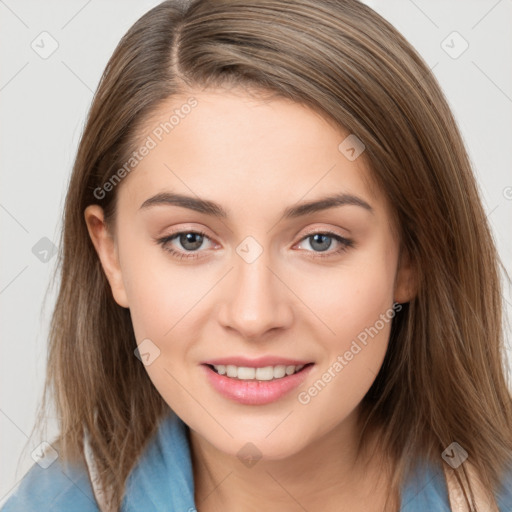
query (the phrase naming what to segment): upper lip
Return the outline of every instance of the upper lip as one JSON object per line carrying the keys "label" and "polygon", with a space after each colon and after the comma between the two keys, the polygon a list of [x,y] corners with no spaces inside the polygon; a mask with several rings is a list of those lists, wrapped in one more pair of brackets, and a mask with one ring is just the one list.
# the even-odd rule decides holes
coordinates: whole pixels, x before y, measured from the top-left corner
{"label": "upper lip", "polygon": [[239,367],[259,368],[263,367],[283,365],[288,366],[296,366],[305,365],[312,362],[310,361],[306,361],[269,355],[256,358],[249,358],[242,356],[219,358],[204,361],[203,364],[210,365],[233,365]]}

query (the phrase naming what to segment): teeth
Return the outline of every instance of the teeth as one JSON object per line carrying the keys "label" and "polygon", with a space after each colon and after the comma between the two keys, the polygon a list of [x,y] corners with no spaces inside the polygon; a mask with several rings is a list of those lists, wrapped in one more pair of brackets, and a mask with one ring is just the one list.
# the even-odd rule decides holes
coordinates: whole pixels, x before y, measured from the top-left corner
{"label": "teeth", "polygon": [[227,377],[236,378],[243,380],[250,380],[269,381],[275,379],[279,379],[293,374],[301,370],[305,366],[303,365],[296,366],[292,365],[285,366],[285,365],[270,366],[257,368],[245,367],[239,367],[232,365],[213,365],[214,369],[221,375],[227,375]]}
{"label": "teeth", "polygon": [[275,366],[273,369],[273,378],[281,378],[285,376],[286,374],[286,366],[284,365],[278,365],[280,366]]}
{"label": "teeth", "polygon": [[217,371],[220,375],[222,375],[226,374],[226,366],[224,365],[219,365],[215,367]]}
{"label": "teeth", "polygon": [[240,368],[237,368],[237,373],[236,377],[239,379],[244,380],[250,380],[255,378],[256,371],[255,368],[242,367],[238,367]]}
{"label": "teeth", "polygon": [[268,381],[273,379],[274,375],[274,370],[272,366],[267,366],[269,367],[257,368],[255,373],[256,375],[256,380],[263,380]]}

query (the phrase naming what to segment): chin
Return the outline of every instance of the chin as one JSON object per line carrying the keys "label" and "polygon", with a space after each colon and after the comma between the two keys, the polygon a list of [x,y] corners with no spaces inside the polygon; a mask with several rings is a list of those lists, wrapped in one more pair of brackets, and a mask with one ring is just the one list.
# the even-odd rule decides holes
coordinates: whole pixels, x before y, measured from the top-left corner
{"label": "chin", "polygon": [[260,430],[254,432],[244,432],[244,434],[238,436],[234,433],[234,439],[225,440],[211,439],[206,438],[209,443],[213,445],[220,451],[228,455],[239,458],[242,463],[247,462],[249,466],[252,460],[273,461],[284,460],[300,452],[305,446],[305,437],[295,439],[294,437],[278,435],[266,437],[267,434],[262,435]]}

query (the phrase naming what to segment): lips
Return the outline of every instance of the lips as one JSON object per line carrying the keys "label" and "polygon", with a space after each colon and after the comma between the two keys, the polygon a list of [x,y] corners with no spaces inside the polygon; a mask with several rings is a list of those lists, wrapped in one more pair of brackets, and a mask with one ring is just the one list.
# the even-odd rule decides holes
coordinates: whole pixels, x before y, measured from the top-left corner
{"label": "lips", "polygon": [[[304,381],[314,365],[312,362],[268,356],[255,359],[250,359],[243,357],[237,357],[209,360],[201,365],[211,386],[224,397],[241,404],[250,405],[263,405],[278,401],[287,395]],[[297,368],[294,373],[284,375],[277,378],[265,378],[261,380],[248,378],[247,371],[255,369],[255,377],[260,374],[256,373],[269,367],[291,367],[292,365]],[[218,372],[219,367],[223,370],[229,368],[244,368],[244,376],[229,376],[229,374],[236,375],[236,372],[223,372],[224,374]],[[249,371],[249,376],[253,374]]]}

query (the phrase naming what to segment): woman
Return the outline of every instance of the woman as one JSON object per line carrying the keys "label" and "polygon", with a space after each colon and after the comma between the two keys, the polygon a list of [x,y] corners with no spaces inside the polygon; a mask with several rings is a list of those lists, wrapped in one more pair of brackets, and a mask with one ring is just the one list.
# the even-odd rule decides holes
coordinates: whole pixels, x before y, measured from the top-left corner
{"label": "woman", "polygon": [[142,17],[124,36],[106,68],[82,136],[67,197],[62,245],[62,279],[52,325],[45,399],[53,392],[62,430],[3,510],[245,510],[330,511],[511,510],[512,407],[504,373],[499,262],[461,136],[437,82],[421,58],[390,24],[358,1],[302,0],[202,0],[191,2],[165,1]]}

